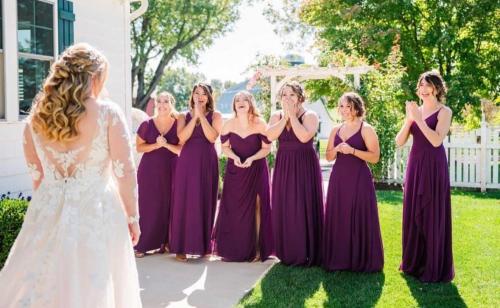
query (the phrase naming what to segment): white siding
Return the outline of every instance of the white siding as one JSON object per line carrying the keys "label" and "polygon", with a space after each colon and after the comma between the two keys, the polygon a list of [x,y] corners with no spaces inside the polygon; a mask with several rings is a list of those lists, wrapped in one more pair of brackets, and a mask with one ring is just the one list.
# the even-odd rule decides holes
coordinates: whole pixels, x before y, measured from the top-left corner
{"label": "white siding", "polygon": [[[106,85],[110,98],[123,108],[130,120],[131,98],[130,58],[129,17],[129,2],[124,0],[79,0],[73,1],[75,18],[74,34],[75,42],[87,42],[97,48],[105,54],[110,63],[109,78]],[[31,189],[31,182],[24,161],[22,146],[22,134],[24,123],[17,121],[17,103],[12,103],[18,95],[14,93],[6,96],[7,100],[7,107],[8,121],[0,121],[0,195],[9,191],[15,196],[20,192],[29,193]],[[12,47],[5,55],[7,67],[12,67],[7,75],[5,86],[11,85],[8,89],[17,88],[17,77],[13,72],[17,71],[17,55]],[[13,20],[4,30],[4,40],[8,38],[15,43],[17,39],[16,33],[17,26]],[[14,16],[17,14],[6,14],[4,10],[4,17]]]}
{"label": "white siding", "polygon": [[106,87],[109,93],[110,98],[124,109],[127,116],[130,116],[131,98],[131,85],[130,81],[131,77],[130,63],[129,14],[129,2],[122,0],[86,0],[84,1],[74,1],[75,25],[74,24],[75,38],[75,42],[86,42],[97,48],[104,53],[110,63],[109,76]]}
{"label": "white siding", "polygon": [[31,188],[31,181],[29,177],[27,168],[24,159],[22,145],[22,134],[24,126],[24,123],[20,122],[14,122],[12,123],[0,123],[0,195],[9,191],[16,194],[20,192],[28,192]]}

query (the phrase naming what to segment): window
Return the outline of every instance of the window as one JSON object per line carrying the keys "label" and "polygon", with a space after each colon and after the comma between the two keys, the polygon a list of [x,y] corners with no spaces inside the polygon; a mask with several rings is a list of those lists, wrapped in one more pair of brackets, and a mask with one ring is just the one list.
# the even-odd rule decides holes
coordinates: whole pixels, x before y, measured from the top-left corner
{"label": "window", "polygon": [[18,43],[19,57],[18,61],[19,79],[19,114],[22,115],[28,114],[34,97],[38,92],[49,70],[51,64],[54,60],[54,24],[53,3],[40,0],[18,0],[17,4],[18,10]]}

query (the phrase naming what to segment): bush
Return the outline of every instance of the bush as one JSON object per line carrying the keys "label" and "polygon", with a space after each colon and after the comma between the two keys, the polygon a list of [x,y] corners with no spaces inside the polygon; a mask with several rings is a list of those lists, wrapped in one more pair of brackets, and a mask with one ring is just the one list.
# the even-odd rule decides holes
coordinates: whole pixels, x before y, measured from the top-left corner
{"label": "bush", "polygon": [[26,200],[20,194],[19,199],[11,199],[9,193],[2,196],[0,200],[0,268],[2,268],[8,256],[10,250],[22,226],[25,213],[27,209],[30,197]]}

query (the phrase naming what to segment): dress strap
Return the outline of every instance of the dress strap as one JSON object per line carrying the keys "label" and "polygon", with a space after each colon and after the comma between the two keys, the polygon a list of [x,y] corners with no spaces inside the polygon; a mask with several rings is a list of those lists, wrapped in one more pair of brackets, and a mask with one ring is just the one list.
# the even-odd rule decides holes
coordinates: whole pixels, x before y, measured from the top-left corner
{"label": "dress strap", "polygon": [[229,133],[222,135],[222,134],[220,135],[221,143],[224,143],[229,140],[230,136],[231,133]]}
{"label": "dress strap", "polygon": [[272,142],[267,138],[268,137],[262,134],[259,134],[259,137],[261,141],[267,144],[269,144]]}

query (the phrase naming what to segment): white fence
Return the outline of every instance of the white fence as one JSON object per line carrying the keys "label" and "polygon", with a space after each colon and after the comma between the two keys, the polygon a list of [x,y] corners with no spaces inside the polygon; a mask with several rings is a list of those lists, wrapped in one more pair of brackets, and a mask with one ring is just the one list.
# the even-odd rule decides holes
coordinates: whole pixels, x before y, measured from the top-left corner
{"label": "white fence", "polygon": [[[453,128],[450,135],[445,139],[444,144],[448,158],[451,186],[456,187],[461,187],[480,188],[482,192],[488,189],[500,189],[500,126],[491,127],[483,120],[481,124],[481,128],[473,131],[465,131],[459,128]],[[395,154],[394,162],[388,170],[388,182],[397,183],[403,183],[408,154],[411,147],[411,140],[407,145],[397,150]]]}

